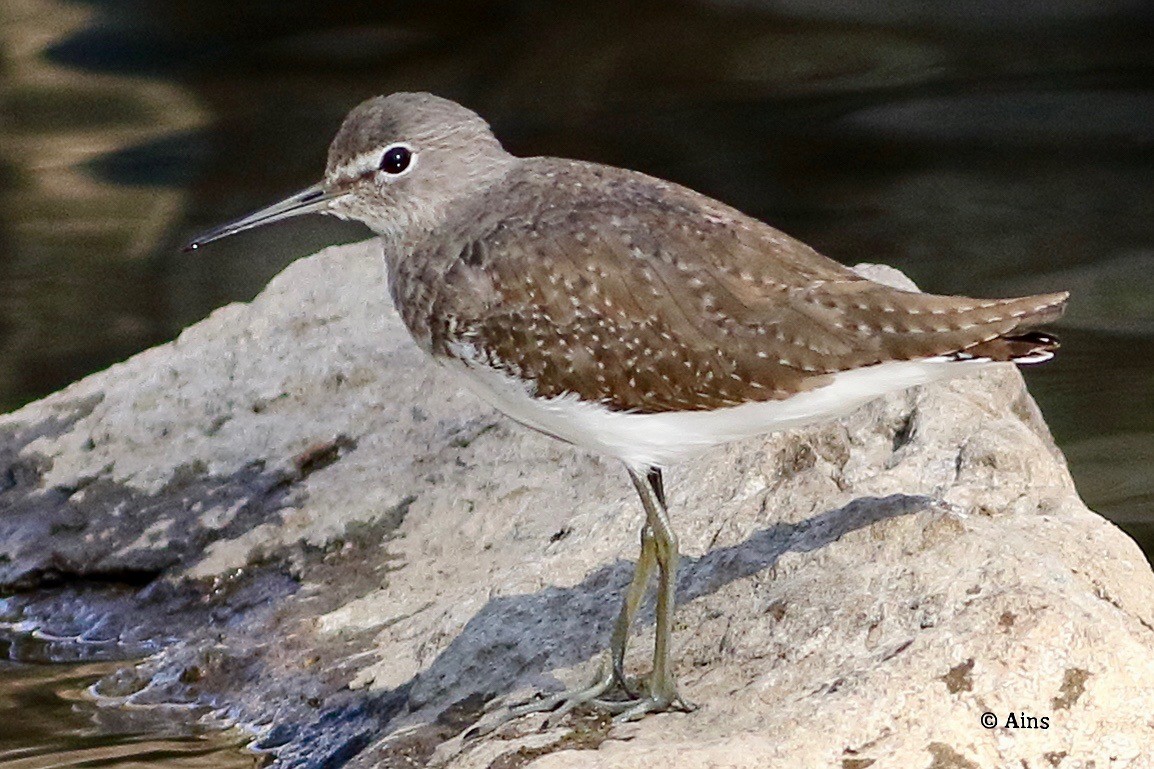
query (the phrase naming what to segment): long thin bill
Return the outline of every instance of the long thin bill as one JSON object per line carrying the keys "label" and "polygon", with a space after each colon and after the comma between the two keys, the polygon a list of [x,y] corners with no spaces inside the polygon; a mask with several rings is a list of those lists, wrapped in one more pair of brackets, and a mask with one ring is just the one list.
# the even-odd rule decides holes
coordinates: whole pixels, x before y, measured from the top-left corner
{"label": "long thin bill", "polygon": [[243,231],[296,216],[321,210],[333,199],[340,197],[342,193],[327,192],[321,184],[316,184],[291,196],[286,199],[202,234],[192,240],[182,249],[187,252],[206,244]]}

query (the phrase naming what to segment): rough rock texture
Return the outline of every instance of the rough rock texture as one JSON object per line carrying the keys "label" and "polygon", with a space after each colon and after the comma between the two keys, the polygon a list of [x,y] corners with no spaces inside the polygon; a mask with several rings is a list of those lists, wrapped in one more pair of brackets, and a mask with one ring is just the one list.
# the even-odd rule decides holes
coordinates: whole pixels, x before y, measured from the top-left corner
{"label": "rough rock texture", "polygon": [[[247,726],[283,766],[640,767],[1110,767],[1154,765],[1154,576],[1134,543],[1080,503],[1060,456],[1018,373],[1010,366],[877,401],[840,422],[726,447],[668,474],[668,491],[683,550],[675,650],[683,690],[701,709],[615,726],[588,714],[541,732],[539,718],[524,718],[480,739],[461,739],[487,699],[577,683],[592,672],[635,558],[641,512],[620,468],[515,426],[486,409],[411,345],[388,302],[377,245],[366,243],[326,251],[289,267],[252,304],[226,306],[176,339],[0,420],[0,582],[14,593],[3,601],[4,638],[18,657],[102,656],[154,652],[97,687],[110,703],[155,704]],[[644,673],[652,634],[650,610],[635,629],[629,664]]]}

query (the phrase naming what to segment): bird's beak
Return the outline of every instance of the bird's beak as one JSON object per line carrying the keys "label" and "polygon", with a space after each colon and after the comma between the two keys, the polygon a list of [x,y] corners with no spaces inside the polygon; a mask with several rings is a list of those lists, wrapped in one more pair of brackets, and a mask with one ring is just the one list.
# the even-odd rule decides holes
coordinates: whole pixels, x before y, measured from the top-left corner
{"label": "bird's beak", "polygon": [[197,236],[184,247],[183,251],[191,251],[213,241],[253,228],[308,213],[323,211],[331,201],[341,197],[346,193],[326,190],[323,184],[319,183],[303,190],[279,202]]}

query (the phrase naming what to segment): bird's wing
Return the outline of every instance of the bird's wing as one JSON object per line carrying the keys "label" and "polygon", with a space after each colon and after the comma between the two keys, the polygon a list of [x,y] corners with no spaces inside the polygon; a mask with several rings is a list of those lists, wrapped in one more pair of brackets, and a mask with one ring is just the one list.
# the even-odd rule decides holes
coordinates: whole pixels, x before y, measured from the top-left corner
{"label": "bird's wing", "polygon": [[444,322],[433,348],[459,355],[463,349],[477,361],[532,381],[540,397],[573,393],[616,409],[649,413],[673,410],[702,410],[785,397],[827,382],[829,374],[890,360],[909,360],[959,353],[1060,316],[1066,294],[984,300],[903,291],[867,280],[771,227],[687,189],[637,174],[634,186],[598,194],[597,179],[589,179],[567,199],[553,192],[540,206],[522,201],[516,216],[491,216],[491,227],[480,237],[458,239],[460,256],[446,266],[446,295],[436,311]]}

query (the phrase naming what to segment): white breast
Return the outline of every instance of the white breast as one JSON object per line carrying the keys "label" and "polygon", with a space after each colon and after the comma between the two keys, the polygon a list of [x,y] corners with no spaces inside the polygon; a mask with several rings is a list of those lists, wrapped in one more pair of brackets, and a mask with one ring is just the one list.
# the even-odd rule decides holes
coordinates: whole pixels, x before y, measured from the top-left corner
{"label": "white breast", "polygon": [[636,468],[663,467],[691,457],[715,445],[783,429],[794,428],[839,417],[886,393],[970,373],[990,363],[983,361],[955,361],[938,358],[913,361],[884,363],[835,374],[828,385],[781,400],[756,402],[712,410],[646,414],[614,411],[599,403],[586,402],[571,394],[550,398],[534,398],[531,384],[482,364],[450,359],[439,359],[446,366],[461,373],[468,387],[491,405],[522,424],[588,450],[616,457]]}

